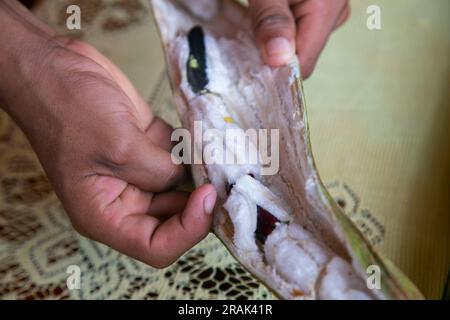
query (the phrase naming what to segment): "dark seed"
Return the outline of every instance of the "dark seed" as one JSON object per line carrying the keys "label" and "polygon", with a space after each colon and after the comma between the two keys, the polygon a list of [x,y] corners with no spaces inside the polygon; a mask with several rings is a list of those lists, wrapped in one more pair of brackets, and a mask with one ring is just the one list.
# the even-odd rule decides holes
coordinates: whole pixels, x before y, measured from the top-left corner
{"label": "dark seed", "polygon": [[[268,235],[276,228],[276,224],[280,222],[278,219],[269,212],[263,208],[257,205],[257,227],[255,231],[255,236],[257,240],[262,244],[264,244]],[[235,184],[228,184],[226,188],[227,195],[229,195],[231,191]],[[251,173],[247,174],[254,179],[254,175]]]}
{"label": "dark seed", "polygon": [[199,26],[195,26],[189,31],[188,36],[188,40],[190,52],[189,57],[187,63],[187,74],[188,82],[195,93],[200,93],[206,90],[206,87],[209,81],[208,80],[206,70],[207,67],[206,62],[206,54],[203,29]]}
{"label": "dark seed", "polygon": [[277,223],[281,222],[280,221],[265,209],[259,206],[257,206],[257,227],[255,232],[255,236],[258,241],[263,244],[265,243],[266,239],[271,232],[275,229]]}

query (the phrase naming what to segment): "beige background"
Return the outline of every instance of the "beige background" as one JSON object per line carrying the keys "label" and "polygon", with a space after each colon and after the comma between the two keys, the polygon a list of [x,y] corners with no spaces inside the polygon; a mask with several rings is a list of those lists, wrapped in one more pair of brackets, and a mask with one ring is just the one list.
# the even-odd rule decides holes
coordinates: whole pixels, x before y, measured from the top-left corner
{"label": "beige background", "polygon": [[[445,0],[422,1],[418,0],[372,1],[360,0],[352,2],[353,12],[351,20],[332,37],[313,76],[305,85],[311,121],[312,143],[320,173],[326,182],[337,180],[344,181],[356,191],[366,206],[386,228],[385,237],[380,249],[407,273],[428,297],[438,297],[450,267],[450,107],[449,103],[450,75],[450,2]],[[382,11],[382,30],[370,31],[365,27],[366,9],[369,4],[378,4]]]}

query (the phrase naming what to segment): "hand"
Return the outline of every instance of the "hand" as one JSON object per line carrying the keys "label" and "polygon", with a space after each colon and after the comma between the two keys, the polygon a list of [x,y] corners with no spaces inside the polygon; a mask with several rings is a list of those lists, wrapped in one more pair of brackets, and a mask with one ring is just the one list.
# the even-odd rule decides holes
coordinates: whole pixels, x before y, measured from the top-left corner
{"label": "hand", "polygon": [[[0,59],[12,76],[11,80],[4,78],[0,81],[0,98],[6,105],[6,110],[16,121],[28,137],[76,230],[84,235],[155,267],[165,267],[207,235],[212,221],[212,212],[216,199],[216,192],[211,185],[204,185],[189,195],[183,192],[169,190],[180,182],[184,175],[184,169],[171,161],[170,151],[171,147],[170,136],[172,129],[161,119],[154,117],[148,106],[124,75],[109,61],[95,49],[84,42],[40,34],[41,41],[23,41],[10,59]],[[11,49],[11,40],[16,37],[5,39]]]}
{"label": "hand", "polygon": [[302,75],[305,79],[310,76],[317,62],[319,56],[332,32],[347,20],[350,12],[348,0],[250,0],[250,13],[257,42],[261,50],[264,61],[271,66],[279,66],[287,63],[294,52],[298,54],[302,71]]}

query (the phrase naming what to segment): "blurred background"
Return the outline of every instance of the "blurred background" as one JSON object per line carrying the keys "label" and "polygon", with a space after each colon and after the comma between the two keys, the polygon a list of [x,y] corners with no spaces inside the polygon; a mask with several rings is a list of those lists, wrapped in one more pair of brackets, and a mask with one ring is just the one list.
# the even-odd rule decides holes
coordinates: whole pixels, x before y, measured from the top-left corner
{"label": "blurred background", "polygon": [[[450,0],[421,1],[417,0],[353,0],[350,20],[332,36],[312,77],[304,83],[310,120],[312,145],[319,171],[331,194],[372,243],[407,274],[428,299],[443,299],[450,264]],[[0,298],[39,299],[45,298],[64,299],[145,299],[188,298],[261,299],[273,298],[266,288],[239,266],[212,234],[168,269],[157,270],[130,259],[104,246],[79,236],[72,229],[33,152],[17,127],[4,113],[0,113]],[[165,65],[157,32],[146,0],[42,0],[26,1],[40,18],[59,31],[90,42],[125,72],[156,113],[174,126],[180,125],[170,101],[170,89],[165,72]],[[82,29],[70,31],[66,29],[67,8],[72,3],[81,7]],[[81,290],[68,290],[66,269],[72,264],[82,269]],[[368,6],[374,4],[381,8],[381,30],[369,30],[366,25]]]}

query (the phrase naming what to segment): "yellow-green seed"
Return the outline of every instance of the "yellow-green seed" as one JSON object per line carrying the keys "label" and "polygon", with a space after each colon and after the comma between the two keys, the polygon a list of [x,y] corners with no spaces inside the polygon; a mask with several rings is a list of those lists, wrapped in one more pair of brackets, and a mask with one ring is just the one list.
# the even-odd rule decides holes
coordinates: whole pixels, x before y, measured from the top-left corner
{"label": "yellow-green seed", "polygon": [[195,69],[199,68],[199,64],[197,60],[196,58],[195,60],[195,58],[191,56],[189,60],[189,67],[193,69]]}

